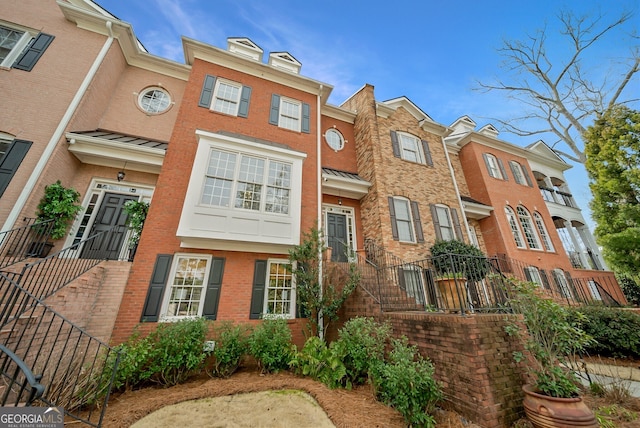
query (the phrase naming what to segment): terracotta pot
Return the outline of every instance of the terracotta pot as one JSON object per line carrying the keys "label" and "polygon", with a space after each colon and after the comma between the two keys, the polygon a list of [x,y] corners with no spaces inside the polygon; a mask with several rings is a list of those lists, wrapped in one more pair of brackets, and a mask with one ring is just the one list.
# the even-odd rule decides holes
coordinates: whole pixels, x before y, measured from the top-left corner
{"label": "terracotta pot", "polygon": [[574,398],[558,398],[536,393],[531,385],[526,385],[522,387],[525,394],[524,403],[525,413],[534,426],[541,428],[559,428],[582,427],[599,428],[598,423],[593,413],[586,405],[580,397]]}
{"label": "terracotta pot", "polygon": [[[443,299],[445,308],[451,311],[459,311],[461,308],[461,302],[466,310],[467,306],[465,299],[465,290],[466,278],[436,278],[436,282],[440,293]],[[460,295],[458,292],[457,287],[460,287]],[[463,298],[462,303],[460,297],[461,295]]]}

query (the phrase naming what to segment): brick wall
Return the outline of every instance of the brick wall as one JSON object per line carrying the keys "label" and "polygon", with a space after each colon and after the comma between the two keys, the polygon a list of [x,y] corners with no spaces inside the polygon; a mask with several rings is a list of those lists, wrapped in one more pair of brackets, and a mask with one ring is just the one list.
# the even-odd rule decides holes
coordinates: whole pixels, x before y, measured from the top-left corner
{"label": "brick wall", "polygon": [[[392,324],[394,336],[406,336],[411,344],[416,345],[422,355],[428,357],[435,366],[435,378],[442,383],[445,396],[442,405],[459,413],[471,421],[488,428],[509,426],[523,415],[521,386],[527,381],[526,368],[514,362],[512,355],[513,351],[524,349],[519,339],[509,337],[504,330],[504,326],[513,320],[514,315],[496,314],[477,314],[465,316],[419,312],[391,313],[382,313],[373,299],[359,286],[349,299],[341,312],[341,320],[356,316],[370,316],[381,322],[387,320]],[[340,324],[329,330],[328,339],[335,340]]]}

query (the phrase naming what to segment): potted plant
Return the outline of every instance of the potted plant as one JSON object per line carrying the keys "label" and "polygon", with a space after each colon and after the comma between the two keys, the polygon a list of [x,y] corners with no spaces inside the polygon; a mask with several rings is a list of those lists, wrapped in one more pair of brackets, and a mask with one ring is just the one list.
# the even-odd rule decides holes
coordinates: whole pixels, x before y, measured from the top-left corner
{"label": "potted plant", "polygon": [[[525,385],[523,389],[525,396],[524,403],[525,413],[535,427],[563,426],[598,427],[598,423],[590,409],[586,406],[579,395],[578,380],[570,362],[579,353],[592,342],[592,338],[581,329],[578,324],[572,322],[566,309],[551,298],[544,295],[542,290],[534,283],[513,280],[509,285],[510,304],[515,313],[522,315],[524,324],[510,323],[504,328],[508,334],[523,337],[525,350],[529,353],[529,371],[534,383]],[[514,352],[516,362],[522,361],[527,358],[524,352]],[[585,319],[578,313],[577,322]]]}
{"label": "potted plant", "polygon": [[132,261],[135,254],[150,205],[148,202],[131,200],[126,202],[123,209],[128,214],[126,225],[131,229],[131,237],[129,243],[130,252],[129,261]]}
{"label": "potted plant", "polygon": [[466,281],[480,281],[488,274],[489,266],[487,259],[480,249],[470,244],[456,240],[439,240],[431,248],[432,263],[436,274],[435,281],[447,309],[458,310],[466,308]]}
{"label": "potted plant", "polygon": [[36,239],[29,250],[29,255],[34,256],[45,257],[53,246],[54,244],[47,239],[50,239],[54,241],[62,238],[66,235],[68,227],[78,213],[82,208],[79,202],[80,194],[76,189],[64,187],[59,179],[55,183],[45,186],[44,193],[37,207],[36,214],[37,221],[34,228]]}

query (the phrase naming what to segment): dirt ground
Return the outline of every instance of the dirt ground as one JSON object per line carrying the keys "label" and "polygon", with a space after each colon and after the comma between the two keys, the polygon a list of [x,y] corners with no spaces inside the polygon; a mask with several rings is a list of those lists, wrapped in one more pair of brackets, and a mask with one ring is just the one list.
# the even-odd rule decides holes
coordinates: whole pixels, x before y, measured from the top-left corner
{"label": "dirt ground", "polygon": [[[207,426],[220,427],[368,427],[402,428],[406,426],[400,413],[375,400],[371,386],[361,386],[350,390],[330,389],[321,383],[286,372],[274,374],[261,375],[255,367],[243,367],[228,379],[212,379],[205,375],[171,388],[146,388],[112,395],[103,420],[103,427],[116,428],[129,427],[140,420],[136,428],[155,427],[177,427],[184,428],[206,426],[197,420],[207,419]],[[436,416],[439,427],[448,428],[472,427],[463,423],[455,413],[441,411]],[[200,403],[197,411],[193,408],[168,407],[163,413],[150,414],[171,405],[199,399],[208,399]],[[300,411],[296,410],[300,405],[314,414],[312,420],[300,419]],[[265,391],[283,391],[275,394],[249,395],[237,395]],[[215,397],[221,397],[223,401],[210,401]],[[179,419],[180,414],[187,414],[187,418]],[[141,421],[148,414],[150,419]],[[292,391],[301,391],[309,395],[298,393]],[[322,422],[324,415],[329,419]],[[328,425],[319,425],[327,421]]]}
{"label": "dirt ground", "polygon": [[[406,426],[400,413],[375,400],[371,386],[364,385],[350,390],[331,390],[321,383],[285,372],[275,374],[261,375],[254,366],[244,367],[228,379],[212,379],[205,375],[171,388],[148,388],[111,395],[102,426],[110,428],[130,427],[137,422],[136,428],[156,427],[165,428],[177,427],[184,428],[200,426],[223,427],[377,427],[400,428]],[[440,428],[470,428],[476,426],[465,421],[453,412],[440,411],[435,415]],[[640,428],[640,417],[629,421],[615,415],[610,418],[618,428]],[[613,403],[602,398],[586,395],[585,402],[593,409],[604,406],[610,408]],[[640,412],[640,399],[633,399],[624,404],[627,410]],[[187,407],[171,405],[202,399],[206,401],[191,403]],[[617,365],[638,365],[637,361],[624,362],[616,361]],[[278,391],[275,393],[246,395],[265,391]],[[517,426],[527,427],[525,422]]]}

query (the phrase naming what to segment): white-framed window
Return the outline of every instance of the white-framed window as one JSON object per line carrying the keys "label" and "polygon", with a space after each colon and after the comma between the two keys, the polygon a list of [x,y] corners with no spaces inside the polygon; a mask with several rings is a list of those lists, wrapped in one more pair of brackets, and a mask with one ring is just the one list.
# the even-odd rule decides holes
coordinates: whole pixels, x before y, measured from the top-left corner
{"label": "white-framed window", "polygon": [[552,272],[553,278],[554,278],[562,297],[568,298],[572,298],[572,294],[570,290],[569,284],[566,278],[565,273],[562,269],[553,269]]}
{"label": "white-framed window", "polygon": [[414,136],[409,134],[399,132],[397,133],[400,146],[401,154],[402,159],[418,163],[425,163],[425,157],[422,148],[421,140]]}
{"label": "white-framed window", "polygon": [[280,97],[279,115],[278,126],[287,129],[299,132],[301,131],[301,116],[302,102],[284,97]]}
{"label": "white-framed window", "polygon": [[211,255],[187,254],[176,254],[174,257],[161,312],[161,319],[164,321],[171,321],[201,316],[202,312],[211,261]]}
{"label": "white-framed window", "polygon": [[238,152],[235,153],[211,148],[200,203],[207,205],[280,214],[289,214],[290,202],[292,164],[277,160]]}
{"label": "white-framed window", "polygon": [[13,137],[8,134],[7,134],[0,132],[0,162],[1,164],[3,158],[13,142]]}
{"label": "white-framed window", "polygon": [[299,244],[301,223],[303,179],[302,168],[306,153],[277,145],[241,137],[196,130],[198,145],[176,233],[183,248],[204,248],[254,252],[266,252],[272,254],[286,254],[289,246]]}
{"label": "white-framed window", "polygon": [[324,137],[327,144],[336,152],[342,150],[344,147],[345,141],[343,136],[337,129],[331,128],[325,132]]}
{"label": "white-framed window", "polygon": [[508,206],[505,206],[505,212],[512,234],[517,247],[520,248],[525,248],[524,240],[516,217],[514,212],[512,208]]}
{"label": "white-framed window", "polygon": [[16,60],[31,41],[36,35],[24,29],[14,28],[4,24],[0,24],[0,66],[5,67],[11,67]]}
{"label": "white-framed window", "polygon": [[150,87],[144,89],[140,94],[138,98],[138,102],[141,109],[150,114],[159,114],[168,110],[171,105],[171,98],[168,92],[162,88],[156,87]]}
{"label": "white-framed window", "polygon": [[522,206],[518,206],[517,211],[518,217],[526,239],[529,248],[539,250],[541,249],[541,247],[537,234],[533,225],[531,217],[528,211]]}
{"label": "white-framed window", "polygon": [[541,239],[546,251],[554,251],[554,248],[547,230],[542,217],[538,212],[534,212],[533,217],[534,215],[534,220],[541,238]]}
{"label": "white-framed window", "polygon": [[598,288],[598,283],[594,280],[588,280],[587,284],[591,294],[594,299],[600,301],[602,300],[602,297]]}
{"label": "white-framed window", "polygon": [[531,266],[527,266],[529,267],[525,267],[525,271],[527,279],[528,280],[538,285],[538,286],[543,287],[544,285],[539,271],[537,267]]}
{"label": "white-framed window", "polygon": [[230,115],[237,116],[242,88],[241,84],[224,79],[218,78],[215,85],[213,101],[211,104],[211,110]]}
{"label": "white-framed window", "polygon": [[449,207],[442,205],[437,204],[435,207],[438,221],[438,225],[440,232],[440,238],[443,240],[456,240],[455,232],[451,216]]}
{"label": "white-framed window", "polygon": [[527,184],[524,173],[522,169],[522,167],[518,162],[514,161],[509,161],[509,164],[515,179],[516,183],[523,185],[527,185]]}
{"label": "white-framed window", "polygon": [[290,264],[289,260],[283,259],[268,259],[267,274],[265,292],[264,313],[270,316],[289,318],[294,318],[296,305],[295,286],[294,279],[290,268]]}
{"label": "white-framed window", "polygon": [[413,221],[411,211],[409,199],[399,197],[395,197],[392,199],[393,203],[393,207],[395,214],[395,223],[397,228],[399,241],[406,242],[416,242],[415,233],[413,225]]}
{"label": "white-framed window", "polygon": [[505,179],[502,173],[502,168],[500,168],[499,161],[494,155],[487,153],[483,155],[490,176],[499,179]]}
{"label": "white-framed window", "polygon": [[423,281],[422,269],[418,265],[404,264],[400,270],[400,274],[402,275],[401,282],[405,289],[407,295],[415,299],[418,304],[425,304],[425,295]]}

